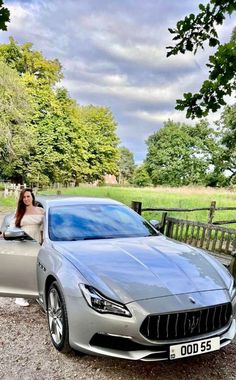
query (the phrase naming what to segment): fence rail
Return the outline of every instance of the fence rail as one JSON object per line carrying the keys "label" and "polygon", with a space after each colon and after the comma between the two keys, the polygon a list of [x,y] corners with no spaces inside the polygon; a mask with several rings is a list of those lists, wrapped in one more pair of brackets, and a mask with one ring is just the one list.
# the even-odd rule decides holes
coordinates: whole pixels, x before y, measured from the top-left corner
{"label": "fence rail", "polygon": [[227,220],[221,221],[213,221],[214,216],[216,211],[236,211],[236,207],[228,206],[230,207],[216,207],[216,202],[212,201],[209,207],[205,207],[183,208],[177,208],[149,207],[143,208],[142,206],[142,202],[132,201],[131,208],[135,211],[141,215],[142,212],[150,211],[153,212],[187,212],[204,211],[208,211],[208,218],[207,223],[212,224],[218,225],[229,224],[236,224],[236,219]]}
{"label": "fence rail", "polygon": [[[204,210],[207,211],[211,210],[211,207],[201,207],[197,208],[142,208],[142,211],[172,211],[183,212],[200,211]],[[213,209],[216,211],[236,210],[236,207],[217,207]],[[142,203],[140,202],[134,202],[137,203]]]}

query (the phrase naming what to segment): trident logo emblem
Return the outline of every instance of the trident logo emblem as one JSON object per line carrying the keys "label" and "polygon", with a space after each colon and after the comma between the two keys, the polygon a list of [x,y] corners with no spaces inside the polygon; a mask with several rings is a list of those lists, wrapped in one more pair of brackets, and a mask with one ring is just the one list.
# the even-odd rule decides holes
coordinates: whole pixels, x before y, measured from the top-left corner
{"label": "trident logo emblem", "polygon": [[196,329],[199,324],[199,317],[193,316],[187,319],[188,326],[187,327],[191,334],[195,329]]}

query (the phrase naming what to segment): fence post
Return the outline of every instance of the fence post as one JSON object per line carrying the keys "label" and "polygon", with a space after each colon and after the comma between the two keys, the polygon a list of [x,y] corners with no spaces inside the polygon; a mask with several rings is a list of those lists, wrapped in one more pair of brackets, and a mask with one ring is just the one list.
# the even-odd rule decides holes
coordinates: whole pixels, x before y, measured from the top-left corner
{"label": "fence post", "polygon": [[131,206],[131,208],[135,211],[140,215],[141,215],[142,211],[142,202],[134,201],[132,201]]}
{"label": "fence post", "polygon": [[167,212],[163,212],[162,215],[160,223],[160,227],[159,230],[163,235],[164,233],[166,222]]}
{"label": "fence post", "polygon": [[206,223],[211,224],[212,224],[214,215],[215,213],[216,205],[216,201],[212,201],[211,203],[209,212],[208,217],[208,222]]}
{"label": "fence post", "polygon": [[232,252],[231,253],[232,257],[229,269],[230,269],[231,274],[235,277],[236,277],[236,251]]}
{"label": "fence post", "polygon": [[166,227],[166,231],[165,235],[168,237],[173,237],[171,236],[172,226],[172,222],[169,220],[167,220]]}

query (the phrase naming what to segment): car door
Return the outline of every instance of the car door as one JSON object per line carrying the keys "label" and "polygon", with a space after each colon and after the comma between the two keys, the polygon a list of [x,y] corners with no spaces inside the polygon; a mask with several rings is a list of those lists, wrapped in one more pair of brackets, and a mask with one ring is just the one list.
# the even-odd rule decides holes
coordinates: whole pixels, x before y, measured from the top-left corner
{"label": "car door", "polygon": [[37,274],[37,258],[40,247],[40,244],[34,240],[5,240],[2,236],[0,239],[0,296],[13,297],[23,297],[34,298],[38,297]]}

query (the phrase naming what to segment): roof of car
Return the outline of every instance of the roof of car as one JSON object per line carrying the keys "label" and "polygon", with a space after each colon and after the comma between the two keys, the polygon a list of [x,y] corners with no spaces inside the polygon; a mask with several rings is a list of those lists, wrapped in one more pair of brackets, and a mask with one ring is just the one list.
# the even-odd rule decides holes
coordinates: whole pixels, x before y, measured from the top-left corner
{"label": "roof of car", "polygon": [[47,204],[47,207],[56,206],[66,205],[87,204],[122,204],[119,202],[108,198],[90,197],[66,196],[64,195],[43,195],[41,196],[37,196],[36,198],[37,202],[40,202],[43,206]]}

